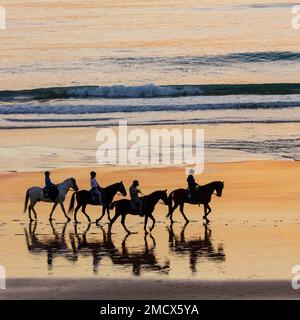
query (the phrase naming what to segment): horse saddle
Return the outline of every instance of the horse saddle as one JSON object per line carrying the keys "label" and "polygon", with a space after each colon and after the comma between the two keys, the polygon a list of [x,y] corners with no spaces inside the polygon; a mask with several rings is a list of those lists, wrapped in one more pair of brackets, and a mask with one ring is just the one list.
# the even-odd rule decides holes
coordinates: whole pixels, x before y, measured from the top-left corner
{"label": "horse saddle", "polygon": [[50,190],[45,188],[43,188],[43,194],[44,198],[50,198]]}
{"label": "horse saddle", "polygon": [[[98,196],[94,190],[92,188],[90,191],[90,202],[94,203],[95,204],[99,204],[99,200]],[[103,191],[102,193],[102,203],[103,201]]]}
{"label": "horse saddle", "polygon": [[188,188],[186,192],[187,192],[187,196],[189,200],[193,203],[198,203],[197,196],[199,192],[198,186],[197,188],[193,189]]}
{"label": "horse saddle", "polygon": [[57,188],[55,187],[54,187],[50,189],[44,188],[43,189],[43,194],[44,198],[51,198],[53,200],[58,196],[59,192]]}
{"label": "horse saddle", "polygon": [[[131,200],[130,203],[130,207],[131,211],[135,213],[135,214],[139,214],[139,209],[138,205],[135,201]],[[143,205],[142,212],[144,209],[144,203],[143,201]]]}

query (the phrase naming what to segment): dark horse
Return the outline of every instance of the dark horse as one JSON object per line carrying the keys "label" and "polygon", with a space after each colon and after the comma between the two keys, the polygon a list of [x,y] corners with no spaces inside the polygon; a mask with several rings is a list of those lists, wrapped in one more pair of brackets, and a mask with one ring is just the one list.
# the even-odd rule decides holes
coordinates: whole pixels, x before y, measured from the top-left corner
{"label": "dark horse", "polygon": [[[146,233],[147,232],[146,228],[149,217],[153,223],[150,229],[150,233],[152,231],[155,225],[155,219],[152,214],[154,210],[157,203],[162,200],[165,205],[169,205],[168,204],[167,190],[159,190],[161,191],[156,191],[146,196],[140,198],[143,202],[143,213],[145,217],[144,229]],[[127,233],[129,234],[131,233],[127,228],[125,224],[125,219],[127,214],[130,214],[139,216],[139,213],[131,208],[131,200],[125,199],[114,201],[109,208],[113,209],[115,206],[115,215],[110,222],[109,231],[111,231],[112,225],[117,219],[120,215],[122,216],[121,221],[122,224]]]}
{"label": "dark horse", "polygon": [[[180,205],[180,211],[187,223],[190,222],[189,221],[183,211],[184,207],[184,203],[195,204],[204,204],[204,214],[203,218],[209,221],[207,217],[211,211],[209,204],[210,203],[212,194],[216,191],[216,195],[221,198],[222,194],[222,191],[224,187],[224,182],[219,181],[215,181],[208,184],[198,187],[196,195],[195,200],[188,197],[188,191],[185,189],[178,189],[171,192],[168,199],[169,211],[167,217],[171,216],[170,217],[171,223],[175,222],[172,219],[174,210]],[[174,200],[174,206],[172,204]]]}
{"label": "dark horse", "polygon": [[[82,211],[87,218],[89,222],[91,222],[90,218],[87,214],[85,210],[87,205],[99,206],[98,202],[91,198],[90,191],[85,190],[81,190],[81,191],[73,193],[68,211],[70,215],[73,211],[75,202],[75,197],[76,195],[77,205],[74,214],[74,219],[77,223],[77,214],[78,210],[82,207],[81,211]],[[103,205],[102,214],[100,218],[96,220],[96,224],[101,220],[107,211],[109,222],[110,220],[110,214],[109,207],[112,202],[115,195],[119,192],[124,196],[128,195],[124,186],[123,182],[119,182],[102,189],[103,199]]]}

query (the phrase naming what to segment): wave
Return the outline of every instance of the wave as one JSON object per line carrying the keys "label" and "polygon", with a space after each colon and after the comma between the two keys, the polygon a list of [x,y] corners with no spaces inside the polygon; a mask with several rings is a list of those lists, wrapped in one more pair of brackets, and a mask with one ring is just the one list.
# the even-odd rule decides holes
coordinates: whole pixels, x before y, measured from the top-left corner
{"label": "wave", "polygon": [[[107,127],[107,125],[114,127],[119,125],[119,119],[110,119],[109,124],[101,118],[96,119],[83,119],[79,124],[77,119],[65,119],[65,121],[56,121],[56,119],[42,119],[39,121],[23,121],[8,119],[6,125],[0,125],[0,129],[28,129],[51,128],[86,128],[90,127],[97,128]],[[190,119],[188,120],[148,120],[146,121],[138,120],[131,124],[137,126],[145,126],[180,125],[233,125],[240,124],[244,125],[269,124],[300,124],[300,119],[290,120],[215,120],[207,119],[203,120],[195,119]],[[9,123],[15,123],[21,123],[17,126],[13,125],[9,125]]]}
{"label": "wave", "polygon": [[182,56],[162,57],[158,56],[138,57],[130,57],[112,58],[110,57],[102,59],[102,62],[112,64],[116,64],[123,67],[135,65],[141,66],[141,67],[154,65],[159,66],[175,66],[175,68],[181,65],[194,67],[203,65],[216,66],[227,66],[233,64],[249,63],[280,62],[291,62],[300,61],[300,52],[294,51],[260,51],[256,52],[240,52],[223,54],[213,55],[187,56]]}
{"label": "wave", "polygon": [[122,85],[104,86],[82,86],[64,87],[40,88],[28,90],[10,91],[0,91],[0,102],[15,101],[38,100],[64,99],[103,98],[144,98],[192,96],[206,96],[229,95],[271,95],[300,94],[300,83],[271,83],[269,84],[239,84],[193,85],[159,85],[149,84],[138,86],[126,86]]}
{"label": "wave", "polygon": [[[132,105],[128,104],[114,105],[109,104],[103,105],[92,105],[88,104],[82,105],[77,105],[71,104],[65,105],[61,104],[55,105],[45,104],[47,105],[41,105],[15,104],[12,108],[11,105],[5,106],[0,106],[0,115],[42,115],[54,114],[57,115],[80,115],[107,114],[130,113],[167,112],[181,112],[223,110],[239,110],[272,109],[300,108],[300,101],[277,101],[275,102],[240,102],[236,103],[232,102],[228,103],[206,103],[184,104],[161,104],[157,105],[153,104],[143,104]],[[82,121],[81,117],[78,121]],[[20,121],[16,119],[15,121]],[[21,121],[26,121],[25,119]]]}

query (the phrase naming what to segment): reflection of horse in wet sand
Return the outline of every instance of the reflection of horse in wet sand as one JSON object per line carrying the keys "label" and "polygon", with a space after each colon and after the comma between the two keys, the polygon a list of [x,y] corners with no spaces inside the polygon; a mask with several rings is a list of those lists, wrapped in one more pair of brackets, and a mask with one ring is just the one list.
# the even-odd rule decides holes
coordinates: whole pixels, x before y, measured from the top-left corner
{"label": "reflection of horse in wet sand", "polygon": [[175,235],[172,224],[167,228],[169,233],[169,244],[170,250],[179,255],[189,255],[190,261],[190,268],[193,274],[197,272],[196,268],[197,262],[199,258],[203,258],[217,262],[225,261],[225,255],[223,250],[223,246],[220,244],[216,250],[211,240],[211,230],[208,226],[208,222],[203,225],[205,228],[204,239],[199,238],[195,240],[186,241],[185,236],[185,231],[187,224],[183,227],[179,237]]}
{"label": "reflection of horse in wet sand", "polygon": [[[132,265],[132,271],[134,275],[138,276],[141,274],[141,270],[145,269],[149,271],[153,271],[168,274],[169,268],[169,262],[167,262],[162,266],[158,264],[157,259],[155,255],[155,251],[156,243],[154,237],[150,234],[146,234],[144,237],[144,249],[138,252],[134,252],[130,253],[126,245],[126,240],[131,235],[127,234],[124,239],[122,243],[122,251],[120,255],[115,255],[111,257],[113,264],[118,265]],[[149,246],[147,239],[149,235],[152,241],[152,246]]]}
{"label": "reflection of horse in wet sand", "polygon": [[[203,203],[204,207],[204,214],[203,218],[209,221],[208,216],[211,211],[212,211],[209,205],[212,196],[215,191],[217,196],[220,197],[222,196],[222,191],[224,187],[224,182],[218,181],[213,182],[202,186],[197,187],[196,201],[191,199],[189,196],[188,190],[184,189],[178,189],[171,192],[168,199],[169,211],[167,217],[170,217],[171,223],[173,223],[173,214],[177,207],[180,206],[180,211],[187,224],[189,221],[185,214],[183,210],[185,203],[198,205]],[[172,204],[174,200],[174,205]]]}
{"label": "reflection of horse in wet sand", "polygon": [[[75,189],[73,190],[78,191],[78,187],[75,178],[67,178],[64,182],[57,184],[58,196],[53,201],[50,197],[45,197],[43,188],[37,187],[32,187],[27,190],[25,199],[24,214],[28,208],[29,218],[31,221],[33,220],[31,216],[31,210],[33,211],[35,219],[37,219],[37,214],[34,208],[37,202],[41,201],[44,202],[54,203],[50,214],[49,221],[53,220],[52,216],[57,205],[60,204],[65,217],[68,221],[72,220],[67,216],[64,206],[64,202],[67,194],[70,189]],[[30,199],[30,203],[28,207],[28,204],[29,198]]]}
{"label": "reflection of horse in wet sand", "polygon": [[[75,196],[77,201],[77,205],[74,212],[74,219],[77,223],[77,213],[80,208],[84,215],[85,215],[89,222],[91,222],[90,218],[86,212],[87,205],[100,206],[99,202],[92,198],[90,191],[86,190],[81,190],[81,191],[73,193],[70,203],[68,211],[69,215],[73,212],[75,201]],[[106,211],[107,211],[109,222],[110,220],[110,206],[115,196],[118,192],[124,196],[128,195],[125,188],[123,182],[119,182],[102,189],[103,201],[103,205],[102,214],[100,218],[96,220],[96,223],[100,222],[100,221],[104,216]]]}
{"label": "reflection of horse in wet sand", "polygon": [[30,222],[28,229],[24,228],[26,242],[28,250],[32,254],[36,254],[47,253],[47,260],[48,268],[51,269],[53,268],[53,260],[58,256],[62,256],[68,260],[73,262],[77,261],[77,257],[74,253],[74,248],[69,248],[65,236],[67,225],[69,223],[65,223],[63,227],[61,232],[57,232],[57,231],[52,223],[50,223],[52,230],[53,237],[51,239],[40,236],[36,233],[37,226],[37,222]]}
{"label": "reflection of horse in wet sand", "polygon": [[127,234],[122,243],[122,250],[120,251],[113,242],[111,232],[106,233],[101,226],[102,234],[102,240],[87,240],[87,234],[90,228],[90,224],[87,228],[81,235],[77,232],[76,224],[74,227],[75,237],[77,240],[76,253],[79,255],[82,251],[82,255],[86,256],[90,252],[93,257],[93,268],[95,273],[99,270],[99,266],[103,257],[109,257],[114,265],[119,265],[124,266],[131,265],[133,274],[139,276],[142,269],[151,271],[167,273],[169,268],[169,262],[162,266],[158,262],[155,255],[155,248],[156,244],[154,238],[150,235],[153,245],[149,247],[147,234],[144,238],[144,246],[137,252],[130,253],[126,245],[126,242],[129,236]]}
{"label": "reflection of horse in wet sand", "polygon": [[[153,216],[153,212],[158,202],[162,200],[164,205],[168,205],[167,190],[160,190],[152,193],[146,196],[140,197],[143,202],[143,212],[145,219],[144,226],[144,230],[147,234],[147,226],[148,218],[150,218],[153,222],[150,228],[150,232],[152,231],[155,225],[156,220]],[[139,216],[139,212],[132,209],[131,204],[131,200],[125,199],[120,200],[116,201],[111,204],[111,209],[115,208],[115,215],[112,219],[109,226],[111,232],[112,226],[119,216],[122,216],[121,221],[122,224],[127,233],[129,234],[131,233],[127,228],[125,224],[125,219],[127,214],[135,215]]]}
{"label": "reflection of horse in wet sand", "polygon": [[87,235],[91,226],[90,222],[84,232],[80,233],[78,231],[77,224],[74,225],[74,233],[71,233],[70,236],[71,243],[75,243],[74,249],[77,255],[81,254],[85,256],[88,254],[92,254],[93,258],[93,272],[97,273],[100,264],[103,257],[107,256],[109,257],[115,254],[117,254],[118,250],[113,243],[111,239],[110,234],[106,234],[106,233],[102,226],[100,228],[102,232],[102,241],[97,236],[97,240],[88,240]]}

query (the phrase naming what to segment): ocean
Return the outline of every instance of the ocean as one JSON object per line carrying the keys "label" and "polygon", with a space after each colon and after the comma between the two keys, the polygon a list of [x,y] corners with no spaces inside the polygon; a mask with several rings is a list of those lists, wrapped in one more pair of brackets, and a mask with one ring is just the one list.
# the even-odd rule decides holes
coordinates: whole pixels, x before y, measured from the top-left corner
{"label": "ocean", "polygon": [[[299,147],[300,95],[299,73],[300,69],[300,31],[294,30],[291,25],[293,3],[289,1],[192,1],[74,1],[27,0],[2,3],[7,10],[7,29],[0,31],[1,50],[0,55],[0,129],[8,129],[116,126],[120,120],[127,120],[129,125],[175,125],[222,126],[222,135],[206,140],[206,147],[224,150],[240,150],[252,155],[261,154],[267,157],[284,158],[298,160]],[[234,138],[227,136],[237,125],[245,127],[246,135]]]}

